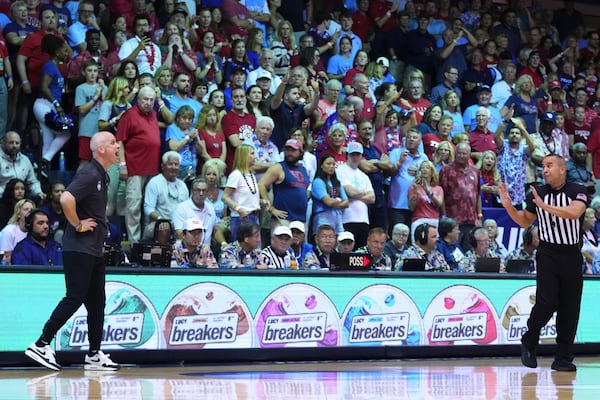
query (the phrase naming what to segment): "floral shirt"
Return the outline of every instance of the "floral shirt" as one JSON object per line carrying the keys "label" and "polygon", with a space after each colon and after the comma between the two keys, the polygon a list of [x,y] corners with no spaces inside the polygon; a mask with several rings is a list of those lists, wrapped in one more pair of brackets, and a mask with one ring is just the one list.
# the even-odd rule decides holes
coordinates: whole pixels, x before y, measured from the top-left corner
{"label": "floral shirt", "polygon": [[205,244],[203,244],[193,251],[191,253],[185,245],[182,239],[178,239],[173,246],[172,261],[172,267],[189,268],[218,268],[217,262],[209,246]]}
{"label": "floral shirt", "polygon": [[241,268],[248,268],[246,269],[258,268],[263,265],[259,249],[254,249],[247,253],[246,254],[237,240],[221,252],[219,265],[224,268],[230,268],[234,269]]}
{"label": "floral shirt", "polygon": [[499,172],[503,181],[507,184],[509,194],[512,200],[513,205],[521,205],[525,200],[525,189],[526,177],[525,172],[528,161],[530,157],[527,154],[527,145],[521,145],[515,149],[510,147],[506,139],[504,145],[498,154],[498,158],[497,163]]}
{"label": "floral shirt", "polygon": [[383,253],[379,257],[374,257],[367,245],[359,248],[355,251],[356,253],[367,254],[371,256],[372,260],[371,269],[384,270],[388,271],[392,270],[392,265],[391,258],[387,254]]}
{"label": "floral shirt", "polygon": [[[459,263],[459,272],[475,272],[475,265],[476,261],[479,256],[475,253],[474,249],[471,249],[466,252],[465,256]],[[485,257],[498,258],[498,255],[490,249],[487,253]],[[501,258],[500,268],[499,272],[505,272],[505,268]]]}
{"label": "floral shirt", "polygon": [[520,246],[512,251],[506,256],[505,260],[505,264],[510,260],[529,260],[533,261],[533,271],[529,272],[534,272],[537,270],[536,255],[537,250],[535,248],[532,254],[527,253],[523,247],[524,246]]}
{"label": "floral shirt", "polygon": [[405,258],[406,259],[425,259],[427,260],[425,268],[426,271],[430,271],[449,272],[451,269],[444,257],[436,248],[428,254],[422,249],[413,245],[403,252],[401,256],[397,260],[394,269],[398,271],[402,271]]}
{"label": "floral shirt", "polygon": [[317,246],[314,246],[312,250],[306,254],[302,263],[301,269],[308,269],[312,270],[325,269],[329,269],[329,257],[324,254]]}

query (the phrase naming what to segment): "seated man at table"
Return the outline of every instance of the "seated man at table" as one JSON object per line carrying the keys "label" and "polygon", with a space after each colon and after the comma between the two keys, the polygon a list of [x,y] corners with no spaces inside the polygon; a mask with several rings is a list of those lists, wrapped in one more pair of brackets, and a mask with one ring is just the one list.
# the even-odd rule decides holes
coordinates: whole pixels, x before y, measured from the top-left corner
{"label": "seated man at table", "polygon": [[355,240],[354,236],[351,232],[347,231],[343,231],[338,234],[337,239],[337,251],[340,253],[349,253],[353,252],[355,244]]}
{"label": "seated man at table", "polygon": [[203,243],[204,227],[201,220],[197,219],[188,219],[184,222],[183,237],[177,240],[173,246],[173,250],[172,257],[179,268],[219,268],[216,260],[209,246]]}
{"label": "seated man at table", "polygon": [[49,218],[47,213],[40,209],[33,209],[25,216],[25,226],[28,232],[26,237],[16,245],[12,253],[11,262],[14,265],[63,265],[62,253],[60,250],[60,244],[49,237],[50,230],[49,225]]}
{"label": "seated man at table", "polygon": [[260,254],[260,226],[251,220],[245,219],[240,222],[236,236],[237,240],[227,247],[221,252],[219,265],[223,268],[230,268],[235,269],[242,268],[253,269],[251,268],[262,269],[267,269],[266,265],[262,262]]}
{"label": "seated man at table", "polygon": [[446,272],[451,270],[443,255],[436,249],[438,241],[438,234],[435,226],[424,223],[418,226],[415,230],[415,243],[402,253],[396,262],[394,269],[398,271],[402,271],[405,259],[426,259],[425,271],[435,271]]}
{"label": "seated man at table", "polygon": [[393,226],[392,232],[392,238],[385,243],[384,249],[384,253],[388,255],[391,260],[392,266],[394,266],[397,260],[401,255],[408,247],[408,239],[410,230],[408,226],[402,223],[398,223]]}
{"label": "seated man at table", "polygon": [[305,256],[307,254],[312,250],[313,246],[309,243],[306,242],[306,237],[305,233],[306,227],[305,223],[301,221],[292,221],[289,226],[291,230],[292,234],[291,249],[294,253],[297,262],[299,266],[301,266]]}
{"label": "seated man at table", "polygon": [[525,229],[522,234],[522,242],[520,246],[509,253],[505,259],[505,266],[509,260],[531,260],[533,268],[530,272],[536,272],[536,252],[539,245],[539,233],[537,225],[531,225]]}
{"label": "seated man at table", "polygon": [[[498,256],[490,249],[490,241],[489,234],[486,228],[482,227],[475,227],[470,233],[470,239],[472,248],[466,252],[465,256],[459,263],[459,272],[475,272],[475,265],[478,258],[493,258]],[[505,272],[504,265],[501,261],[500,272]]]}
{"label": "seated man at table", "polygon": [[375,227],[369,231],[367,239],[367,245],[356,250],[356,253],[361,253],[370,255],[372,259],[370,266],[371,269],[384,270],[388,271],[392,270],[392,265],[390,257],[383,252],[387,237],[387,233],[383,228]]}
{"label": "seated man at table", "polygon": [[337,242],[335,229],[331,225],[323,224],[317,228],[317,232],[315,236],[315,245],[312,250],[305,257],[302,264],[302,269],[310,269],[314,270],[321,269],[328,269],[330,264],[329,258],[331,253],[335,252]]}
{"label": "seated man at table", "polygon": [[291,262],[295,257],[293,252],[290,247],[292,236],[291,230],[288,226],[280,225],[274,227],[271,233],[271,244],[261,251],[262,262],[270,269],[290,269]]}
{"label": "seated man at table", "polygon": [[438,227],[438,231],[440,238],[436,249],[442,254],[450,267],[451,271],[457,272],[459,268],[459,263],[465,256],[459,244],[460,232],[458,222],[452,218],[445,217],[440,219]]}

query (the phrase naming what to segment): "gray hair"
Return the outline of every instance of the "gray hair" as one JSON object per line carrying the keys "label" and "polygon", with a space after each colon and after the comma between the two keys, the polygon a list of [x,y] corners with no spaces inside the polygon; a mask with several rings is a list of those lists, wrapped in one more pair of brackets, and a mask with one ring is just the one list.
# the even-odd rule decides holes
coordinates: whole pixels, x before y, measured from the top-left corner
{"label": "gray hair", "polygon": [[139,96],[151,96],[154,98],[156,98],[156,94],[155,89],[149,86],[144,86],[139,90],[138,95]]}
{"label": "gray hair", "polygon": [[397,234],[395,233],[403,232],[407,233],[411,230],[409,228],[406,224],[400,223],[398,223],[393,226],[392,234]]}
{"label": "gray hair", "polygon": [[176,158],[180,164],[182,158],[180,154],[178,152],[174,151],[171,150],[164,153],[161,159],[162,163],[165,164],[168,162],[169,158]]}
{"label": "gray hair", "polygon": [[339,122],[332,124],[328,131],[327,136],[330,137],[333,133],[337,131],[341,131],[343,132],[345,137],[349,136],[348,135],[348,130],[345,124]]}
{"label": "gray hair", "polygon": [[269,124],[271,129],[273,129],[275,125],[273,120],[271,117],[267,116],[261,116],[256,119],[256,128],[262,124],[262,123],[266,123]]}

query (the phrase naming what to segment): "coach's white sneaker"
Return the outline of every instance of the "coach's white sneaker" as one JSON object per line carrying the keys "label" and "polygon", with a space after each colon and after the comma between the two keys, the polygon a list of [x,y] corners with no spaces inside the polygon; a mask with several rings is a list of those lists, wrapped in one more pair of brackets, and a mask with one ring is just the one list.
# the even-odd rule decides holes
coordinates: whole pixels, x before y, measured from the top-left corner
{"label": "coach's white sneaker", "polygon": [[120,369],[120,365],[114,362],[110,359],[109,354],[105,354],[101,351],[98,351],[95,355],[90,357],[89,355],[85,355],[85,361],[84,370],[110,371],[116,371]]}
{"label": "coach's white sneaker", "polygon": [[52,370],[59,371],[61,370],[61,366],[56,362],[55,355],[49,344],[41,347],[36,345],[35,341],[29,346],[25,352],[25,355],[43,366]]}

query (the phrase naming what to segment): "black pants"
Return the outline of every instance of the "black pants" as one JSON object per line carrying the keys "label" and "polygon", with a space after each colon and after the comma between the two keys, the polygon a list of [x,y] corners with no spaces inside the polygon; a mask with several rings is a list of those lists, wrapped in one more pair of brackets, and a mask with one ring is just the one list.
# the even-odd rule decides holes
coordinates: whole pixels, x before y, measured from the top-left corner
{"label": "black pants", "polygon": [[523,336],[521,340],[529,349],[534,348],[538,344],[541,330],[550,319],[555,311],[557,311],[556,325],[557,333],[557,350],[554,359],[572,361],[573,357],[572,348],[576,333],[579,317],[583,285],[582,266],[582,257],[579,246],[563,246],[540,243],[537,253],[537,277],[536,302],[533,307],[527,323],[529,329]]}
{"label": "black pants", "polygon": [[49,344],[58,331],[77,310],[83,303],[87,309],[88,337],[90,350],[99,350],[102,338],[105,301],[105,271],[104,258],[76,252],[64,252],[63,254],[66,294],[56,307],[44,327],[41,339]]}

